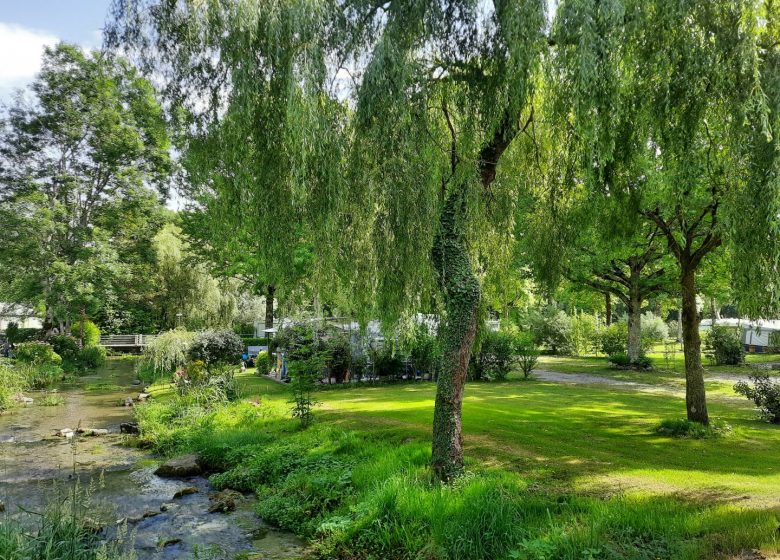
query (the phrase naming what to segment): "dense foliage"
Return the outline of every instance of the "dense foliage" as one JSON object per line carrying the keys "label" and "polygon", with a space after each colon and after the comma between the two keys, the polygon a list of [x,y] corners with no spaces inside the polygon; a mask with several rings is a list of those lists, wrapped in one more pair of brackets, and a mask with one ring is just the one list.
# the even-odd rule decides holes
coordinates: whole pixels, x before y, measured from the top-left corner
{"label": "dense foliage", "polygon": [[44,342],[26,342],[16,345],[14,352],[18,361],[35,365],[51,364],[59,366],[62,362],[62,357],[55,352],[51,344]]}
{"label": "dense foliage", "polygon": [[504,380],[511,370],[516,358],[516,338],[513,334],[499,331],[487,331],[483,336],[480,342],[479,349],[472,354],[471,372],[473,378],[478,379],[485,377],[495,380]]}
{"label": "dense foliage", "polygon": [[741,339],[741,329],[734,329],[725,327],[713,326],[708,332],[706,336],[706,344],[705,351],[711,354],[713,360],[716,365],[738,365],[744,363],[745,355],[744,345]]}
{"label": "dense foliage", "polygon": [[233,332],[226,330],[220,331],[204,331],[197,334],[190,345],[188,351],[189,358],[194,361],[201,361],[208,367],[226,365],[237,365],[240,360],[243,349],[243,345],[240,337]]}
{"label": "dense foliage", "polygon": [[139,376],[147,381],[153,381],[171,375],[176,369],[185,365],[188,359],[189,350],[195,337],[195,333],[180,329],[174,329],[163,333],[153,339],[145,348],[138,366]]}
{"label": "dense foliage", "polygon": [[734,390],[738,393],[753,401],[759,409],[762,418],[768,422],[775,424],[780,424],[780,383],[773,379],[768,374],[759,374],[758,373],[750,375],[750,380],[753,384],[752,386],[748,383],[744,382],[740,382],[735,385]]}
{"label": "dense foliage", "polygon": [[147,277],[150,241],[162,221],[162,207],[156,187],[163,191],[170,167],[169,143],[165,121],[151,84],[126,62],[62,43],[45,49],[41,71],[30,87],[31,103],[21,97],[0,116],[0,268],[2,299],[44,308],[45,324],[64,333],[84,312],[88,316],[102,315],[107,322],[117,307],[132,307],[132,297]]}

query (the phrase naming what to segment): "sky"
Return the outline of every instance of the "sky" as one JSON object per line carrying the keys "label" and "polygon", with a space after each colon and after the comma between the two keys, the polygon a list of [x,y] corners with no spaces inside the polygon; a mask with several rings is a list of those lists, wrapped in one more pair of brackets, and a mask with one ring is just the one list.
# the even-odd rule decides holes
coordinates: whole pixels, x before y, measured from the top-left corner
{"label": "sky", "polygon": [[32,80],[40,67],[42,51],[45,45],[52,45],[61,40],[78,44],[86,48],[100,48],[102,41],[102,32],[111,0],[0,0],[0,102],[9,102],[14,90],[24,86]]}

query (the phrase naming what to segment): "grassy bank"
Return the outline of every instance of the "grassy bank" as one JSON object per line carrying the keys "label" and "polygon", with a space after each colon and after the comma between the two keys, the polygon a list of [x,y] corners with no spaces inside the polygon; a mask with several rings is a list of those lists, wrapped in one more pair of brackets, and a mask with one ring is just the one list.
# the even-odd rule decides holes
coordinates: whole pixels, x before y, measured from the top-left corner
{"label": "grassy bank", "polygon": [[314,540],[317,556],[329,558],[675,558],[710,558],[750,548],[777,550],[780,485],[780,428],[758,422],[749,402],[714,398],[711,412],[733,428],[725,437],[704,440],[676,439],[657,435],[653,429],[662,419],[680,417],[684,407],[679,398],[612,387],[576,386],[514,380],[504,383],[468,385],[463,411],[469,474],[454,488],[441,487],[430,482],[427,468],[434,392],[433,384],[341,388],[317,393],[322,402],[315,425],[302,432],[289,417],[287,388],[250,375],[242,378],[244,400],[234,403],[214,402],[205,396],[180,398],[159,387],[153,403],[139,409],[144,437],[164,454],[199,451],[214,473],[211,481],[217,486],[258,492],[260,514],[269,521]]}

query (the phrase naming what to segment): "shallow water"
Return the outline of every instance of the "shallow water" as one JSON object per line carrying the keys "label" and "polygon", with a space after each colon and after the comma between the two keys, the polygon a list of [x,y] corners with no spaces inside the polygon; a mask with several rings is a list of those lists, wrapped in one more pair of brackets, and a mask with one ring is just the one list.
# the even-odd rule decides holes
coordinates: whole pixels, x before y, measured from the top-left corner
{"label": "shallow water", "polygon": [[[179,558],[230,559],[243,552],[245,558],[269,560],[299,558],[304,554],[304,543],[292,535],[266,527],[253,511],[254,500],[250,495],[240,501],[236,511],[228,514],[207,512],[211,490],[205,478],[163,479],[153,474],[158,462],[146,452],[131,446],[132,436],[119,435],[119,423],[132,420],[132,408],[120,406],[127,396],[137,396],[141,387],[132,385],[134,378],[132,361],[112,361],[97,374],[79,379],[76,384],[62,387],[59,393],[66,400],[62,406],[28,405],[0,416],[0,500],[6,504],[6,515],[22,516],[20,508],[38,511],[58,492],[68,492],[78,480],[82,488],[91,488],[91,517],[102,526],[107,537],[115,535],[118,529],[129,532],[138,560]],[[60,429],[80,427],[109,429],[109,435],[95,437],[77,436],[70,440],[53,435]],[[194,486],[199,492],[173,499],[175,492],[185,486]],[[36,400],[44,395],[32,391],[28,395]]]}

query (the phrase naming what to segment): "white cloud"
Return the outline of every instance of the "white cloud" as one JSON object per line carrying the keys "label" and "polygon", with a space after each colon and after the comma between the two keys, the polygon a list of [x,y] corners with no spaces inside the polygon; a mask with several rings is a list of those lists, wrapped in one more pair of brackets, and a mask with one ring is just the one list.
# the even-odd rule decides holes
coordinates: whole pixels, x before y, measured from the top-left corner
{"label": "white cloud", "polygon": [[44,46],[53,45],[58,41],[57,37],[49,33],[23,27],[19,25],[0,22],[0,98],[7,98],[13,89],[24,86],[32,80],[40,68]]}

